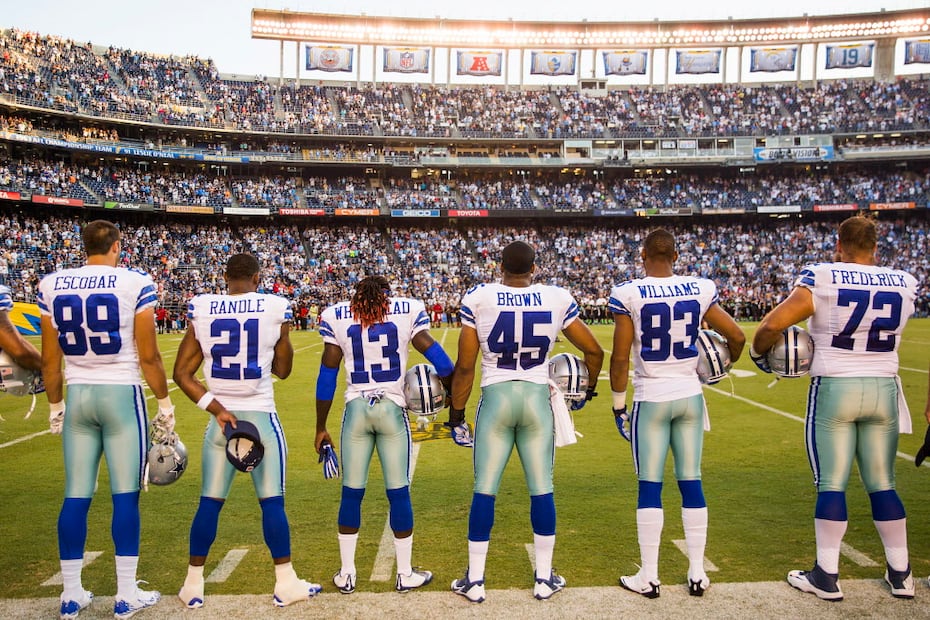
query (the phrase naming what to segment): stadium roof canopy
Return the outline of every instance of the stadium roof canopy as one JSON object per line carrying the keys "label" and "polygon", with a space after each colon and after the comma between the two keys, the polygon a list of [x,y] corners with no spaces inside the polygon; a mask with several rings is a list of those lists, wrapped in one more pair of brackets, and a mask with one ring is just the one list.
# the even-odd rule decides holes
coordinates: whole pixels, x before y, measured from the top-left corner
{"label": "stadium roof canopy", "polygon": [[702,21],[592,22],[585,20],[570,22],[381,17],[364,15],[359,16],[263,9],[252,9],[252,38],[278,40],[377,45],[424,45],[440,47],[475,47],[520,48],[555,46],[576,49],[595,49],[620,46],[634,46],[640,48],[721,44],[733,46],[767,44],[812,43],[853,39],[889,39],[926,34],[930,31],[930,8],[829,16]]}

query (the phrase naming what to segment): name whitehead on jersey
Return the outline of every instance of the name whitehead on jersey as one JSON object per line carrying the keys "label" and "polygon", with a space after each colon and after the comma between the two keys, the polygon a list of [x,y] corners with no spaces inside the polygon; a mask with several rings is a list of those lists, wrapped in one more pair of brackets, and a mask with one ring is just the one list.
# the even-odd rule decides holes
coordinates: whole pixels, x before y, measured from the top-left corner
{"label": "name whitehead on jersey", "polygon": [[[395,300],[391,305],[388,314],[396,315],[397,314],[408,314],[411,312],[410,303],[407,301],[403,301]],[[352,318],[352,313],[348,305],[341,305],[333,308],[335,315],[337,319]]]}

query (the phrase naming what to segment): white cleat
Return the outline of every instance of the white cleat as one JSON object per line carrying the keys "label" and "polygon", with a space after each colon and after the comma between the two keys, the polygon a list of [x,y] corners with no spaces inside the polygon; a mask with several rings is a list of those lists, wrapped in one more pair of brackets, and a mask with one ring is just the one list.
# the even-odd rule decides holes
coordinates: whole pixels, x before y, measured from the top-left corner
{"label": "white cleat", "polygon": [[915,595],[915,583],[909,566],[905,571],[897,571],[886,565],[886,572],[884,578],[890,587],[892,596],[904,599],[912,599]]}
{"label": "white cleat", "polygon": [[838,583],[838,574],[830,574],[826,572],[816,564],[811,571],[793,570],[788,573],[787,580],[791,586],[804,592],[815,594],[819,599],[831,601],[839,601],[843,599],[843,594]]}
{"label": "white cleat", "polygon": [[462,596],[471,602],[476,603],[482,603],[485,599],[485,583],[483,579],[473,582],[468,579],[468,571],[466,570],[464,577],[453,581],[451,587],[453,592]]}
{"label": "white cleat", "polygon": [[566,580],[561,576],[556,574],[554,570],[550,573],[549,579],[543,579],[539,577],[535,577],[534,592],[534,597],[538,600],[546,600],[550,598],[555,594],[563,590],[566,584]]}
{"label": "white cleat", "polygon": [[202,608],[204,604],[204,580],[201,578],[192,584],[186,580],[179,593],[178,597],[185,606],[190,609]]}
{"label": "white cleat", "polygon": [[127,599],[119,599],[114,602],[114,617],[118,620],[126,619],[131,617],[141,610],[155,605],[160,599],[160,592],[156,591],[148,591],[137,589],[135,596]]}
{"label": "white cleat", "polygon": [[278,607],[284,607],[300,601],[306,601],[322,591],[321,585],[299,579],[284,585],[280,584],[276,584],[274,593],[273,604]]}
{"label": "white cleat", "polygon": [[356,587],[356,573],[350,573],[343,575],[340,570],[333,577],[333,582],[341,594],[350,594],[354,592]]}
{"label": "white cleat", "polygon": [[621,576],[619,580],[619,585],[623,588],[641,595],[647,598],[653,599],[660,597],[660,583],[658,580],[654,581],[648,581],[644,579],[638,573],[631,576]]}
{"label": "white cleat", "polygon": [[397,574],[395,585],[395,590],[399,592],[406,592],[427,585],[432,581],[433,577],[432,572],[425,570],[421,570],[418,568],[413,568],[411,573],[407,575]]}
{"label": "white cleat", "polygon": [[78,618],[80,611],[88,607],[93,602],[93,595],[90,591],[84,590],[76,599],[72,598],[65,600],[64,595],[60,598],[60,620],[70,620]]}

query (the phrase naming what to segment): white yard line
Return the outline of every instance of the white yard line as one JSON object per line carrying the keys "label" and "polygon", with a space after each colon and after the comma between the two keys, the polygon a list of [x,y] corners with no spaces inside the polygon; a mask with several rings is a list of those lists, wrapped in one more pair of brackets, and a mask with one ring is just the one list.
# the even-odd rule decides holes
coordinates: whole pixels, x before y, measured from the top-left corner
{"label": "white yard line", "polygon": [[218,583],[226,581],[247,554],[249,549],[230,549],[210,574],[206,577],[205,582],[212,583]]}
{"label": "white yard line", "polygon": [[[41,583],[41,586],[50,586],[63,585],[63,577],[60,571],[45,581]],[[102,555],[103,552],[97,551],[88,551],[84,553],[82,566],[85,567]]]}

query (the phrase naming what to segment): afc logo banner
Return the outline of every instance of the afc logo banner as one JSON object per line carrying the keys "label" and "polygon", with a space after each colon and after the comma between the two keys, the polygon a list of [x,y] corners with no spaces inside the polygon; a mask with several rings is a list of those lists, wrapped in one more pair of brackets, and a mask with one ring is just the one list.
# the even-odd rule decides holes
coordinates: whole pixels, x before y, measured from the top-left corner
{"label": "afc logo banner", "polygon": [[458,51],[457,56],[456,71],[457,75],[490,76],[500,76],[502,72],[503,51]]}

